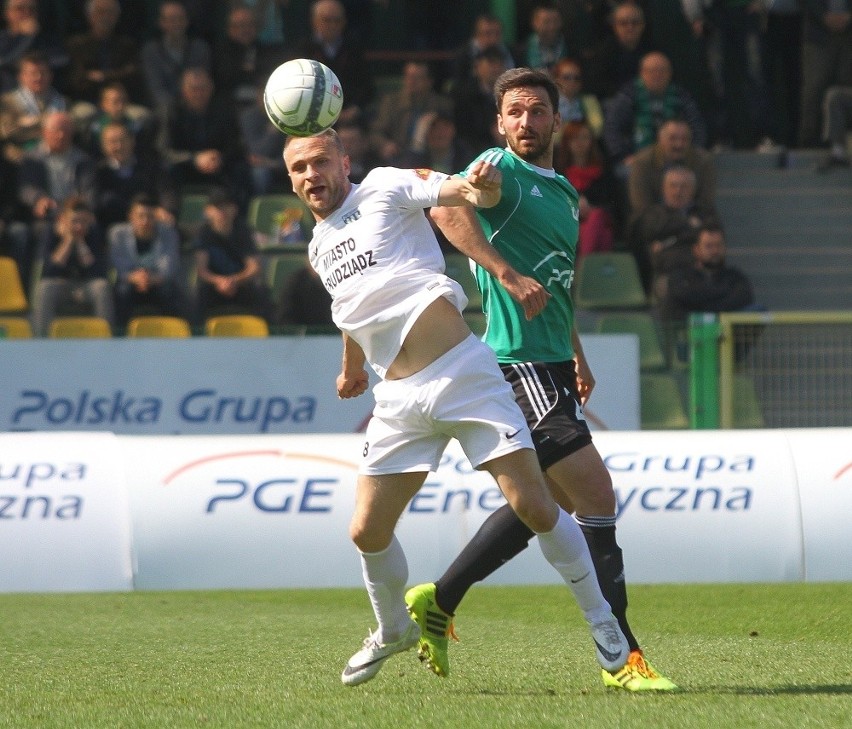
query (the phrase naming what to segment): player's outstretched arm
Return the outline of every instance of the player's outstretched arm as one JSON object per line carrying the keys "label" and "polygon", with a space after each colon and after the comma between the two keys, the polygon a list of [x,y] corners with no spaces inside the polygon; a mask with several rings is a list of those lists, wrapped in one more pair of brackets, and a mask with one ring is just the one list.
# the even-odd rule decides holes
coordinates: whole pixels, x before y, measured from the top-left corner
{"label": "player's outstretched arm", "polygon": [[447,179],[442,185],[439,192],[438,206],[453,206],[470,205],[483,208],[493,207],[498,204],[501,196],[502,173],[497,167],[487,162],[480,160],[471,167],[466,177],[456,176]]}
{"label": "player's outstretched arm", "polygon": [[473,210],[465,207],[432,207],[429,214],[445,236],[459,251],[473,260],[497,279],[507,291],[523,308],[526,318],[530,320],[544,309],[550,296],[546,289],[535,279],[521,274],[508,264],[500,254],[487,240]]}

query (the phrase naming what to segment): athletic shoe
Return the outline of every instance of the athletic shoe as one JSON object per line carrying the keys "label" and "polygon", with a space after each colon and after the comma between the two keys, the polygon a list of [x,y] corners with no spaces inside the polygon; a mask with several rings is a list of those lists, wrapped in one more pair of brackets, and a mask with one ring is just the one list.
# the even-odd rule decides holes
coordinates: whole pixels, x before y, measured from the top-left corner
{"label": "athletic shoe", "polygon": [[342,682],[346,685],[352,686],[361,684],[373,678],[378,672],[386,660],[393,655],[410,649],[417,643],[420,637],[420,627],[413,621],[399,640],[389,643],[379,643],[377,637],[377,633],[369,633],[363,644],[362,648],[350,658],[341,676]]}
{"label": "athletic shoe", "polygon": [[604,684],[609,687],[620,688],[635,692],[644,691],[678,691],[678,686],[657,672],[644,657],[641,650],[632,650],[626,665],[615,673],[602,669],[601,673]]}
{"label": "athletic shoe", "polygon": [[609,618],[597,623],[590,624],[590,628],[595,645],[598,662],[606,671],[617,671],[626,665],[630,651],[629,645],[615,618],[611,616]]}
{"label": "athletic shoe", "polygon": [[419,626],[421,633],[418,650],[418,655],[424,666],[440,677],[449,676],[448,636],[458,640],[454,631],[452,617],[443,611],[437,604],[435,599],[436,587],[432,582],[411,587],[406,594],[405,598],[409,613]]}

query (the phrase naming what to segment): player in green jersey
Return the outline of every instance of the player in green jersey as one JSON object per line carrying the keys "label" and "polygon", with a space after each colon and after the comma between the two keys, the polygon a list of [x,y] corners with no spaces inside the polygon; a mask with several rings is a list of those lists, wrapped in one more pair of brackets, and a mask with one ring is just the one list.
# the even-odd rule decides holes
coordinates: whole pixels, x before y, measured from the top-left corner
{"label": "player in green jersey", "polygon": [[[502,171],[502,196],[498,206],[467,215],[460,209],[434,208],[431,215],[450,241],[462,252],[485,263],[475,269],[488,322],[484,339],[493,349],[530,427],[539,461],[557,501],[578,521],[589,545],[600,585],[631,647],[628,664],[616,672],[601,670],[604,684],[633,691],[673,690],[678,687],[648,664],[626,618],[627,600],[622,554],[615,537],[616,501],[611,478],[594,444],[582,410],[595,384],[574,326],[574,312],[570,291],[574,273],[579,221],[578,193],[553,167],[553,133],[559,128],[558,91],[548,74],[520,67],[506,72],[495,83],[498,129],[506,137],[507,149],[483,152]],[[409,610],[421,626],[420,656],[437,675],[448,674],[447,637],[452,631],[452,616],[469,588],[526,548],[533,534],[506,505],[493,513],[437,583],[415,586],[407,595]],[[490,248],[490,258],[481,254]]]}

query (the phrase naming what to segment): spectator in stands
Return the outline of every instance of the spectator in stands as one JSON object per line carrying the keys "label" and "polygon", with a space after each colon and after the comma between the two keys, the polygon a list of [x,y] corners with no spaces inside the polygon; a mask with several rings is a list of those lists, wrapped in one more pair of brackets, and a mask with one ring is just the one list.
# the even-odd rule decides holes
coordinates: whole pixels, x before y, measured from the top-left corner
{"label": "spectator in stands", "polygon": [[802,57],[802,88],[799,145],[805,147],[814,147],[820,145],[824,124],[822,108],[827,89],[833,85],[847,86],[852,85],[852,3],[848,0],[808,0],[802,3],[804,14]]}
{"label": "spectator in stands", "polygon": [[156,122],[153,115],[147,108],[139,107],[131,111],[126,90],[121,82],[116,81],[105,85],[101,91],[98,106],[94,114],[84,123],[80,135],[80,146],[96,159],[102,155],[102,132],[107,125],[115,123],[123,124],[133,138],[135,148],[139,154],[149,155],[154,152]]}
{"label": "spectator in stands", "polygon": [[247,107],[255,104],[256,89],[263,86],[268,75],[276,67],[280,57],[266,52],[259,39],[257,22],[253,9],[243,5],[235,5],[228,11],[225,29],[225,36],[219,44],[214,57],[215,64],[214,73],[215,83],[222,96],[239,107]]}
{"label": "spectator in stands", "polygon": [[141,58],[148,98],[155,109],[166,107],[176,99],[179,93],[180,79],[182,73],[185,69],[193,67],[202,67],[212,74],[211,49],[205,40],[187,35],[189,21],[186,9],[180,0],[165,0],[160,6],[158,15],[159,37],[146,41],[142,47]]}
{"label": "spectator in stands", "polygon": [[850,168],[850,161],[847,143],[847,137],[852,127],[852,85],[847,86],[832,86],[826,91],[824,105],[825,127],[825,135],[830,147],[830,151],[817,166],[817,172],[828,172],[835,168]]}
{"label": "spectator in stands", "polygon": [[3,145],[3,155],[12,162],[19,163],[26,151],[37,147],[42,136],[42,124],[45,114],[54,111],[65,111],[67,107],[67,99],[52,86],[52,72],[45,57],[39,52],[35,51],[26,54],[21,58],[18,73],[18,86],[14,90],[8,91],[0,97],[0,135]]}
{"label": "spectator in stands", "polygon": [[4,0],[4,10],[5,26],[0,31],[0,93],[12,90],[17,82],[20,63],[24,56],[38,51],[46,62],[52,74],[62,73],[68,63],[68,56],[58,39],[51,33],[43,28],[39,19],[38,0]]}
{"label": "spectator in stands", "polygon": [[460,48],[456,50],[453,60],[450,82],[452,88],[474,77],[474,63],[480,52],[486,48],[493,46],[499,49],[502,57],[504,69],[514,68],[515,64],[513,57],[504,40],[503,33],[503,24],[499,17],[489,12],[484,12],[476,16],[471,38]]}
{"label": "spectator in stands", "polygon": [[73,121],[67,112],[58,111],[45,114],[42,127],[42,139],[39,146],[25,154],[20,165],[18,199],[29,221],[15,221],[8,230],[23,279],[29,280],[32,262],[42,256],[56,221],[56,215],[67,198],[80,195],[90,211],[94,209],[95,181],[94,163],[88,154],[73,143]]}
{"label": "spectator in stands", "polygon": [[338,124],[335,129],[350,161],[350,181],[356,184],[360,183],[369,171],[381,164],[379,159],[370,146],[368,136],[363,126],[357,123],[351,122],[350,123]]}
{"label": "spectator in stands", "polygon": [[311,35],[298,40],[289,51],[290,58],[308,58],[322,62],[334,71],[344,90],[344,106],[339,119],[343,122],[358,120],[363,122],[366,110],[373,97],[373,87],[372,76],[361,45],[355,37],[345,32],[347,20],[344,5],[338,0],[316,0],[310,10]]}
{"label": "spectator in stands", "polygon": [[[685,14],[700,35],[708,36],[707,41],[711,47],[707,53],[711,75],[716,79],[722,108],[720,136],[722,142],[741,148],[751,148],[758,144],[760,151],[772,151],[775,147],[774,141],[767,136],[769,127],[767,104],[768,98],[760,51],[765,27],[765,15],[762,3],[737,0],[721,0],[706,7],[698,0],[683,0]],[[707,33],[707,26],[712,27],[712,33]]]}
{"label": "spectator in stands", "polygon": [[241,136],[246,148],[253,186],[253,192],[257,195],[278,192],[290,192],[291,188],[288,177],[281,163],[285,136],[270,122],[264,106],[263,87],[255,89],[255,104],[240,111],[238,119]]}
{"label": "spectator in stands", "polygon": [[306,262],[305,265],[288,276],[281,289],[277,304],[275,322],[280,325],[287,325],[335,327],[331,314],[331,297],[323,285],[318,273]]}
{"label": "spectator in stands", "polygon": [[283,14],[285,7],[289,5],[290,0],[230,0],[233,5],[239,4],[247,6],[254,12],[257,25],[257,39],[267,55],[280,57],[284,50],[285,38],[284,39],[285,24]]}
{"label": "spectator in stands", "polygon": [[597,97],[583,92],[583,72],[580,63],[573,59],[565,58],[553,65],[552,75],[559,91],[559,106],[558,110],[563,123],[574,122],[585,122],[596,138],[600,138],[603,128],[603,113]]}
{"label": "spectator in stands", "polygon": [[452,175],[465,168],[473,156],[468,146],[457,137],[456,125],[452,114],[437,111],[424,114],[419,121],[413,137],[413,143],[410,150],[393,161],[394,166],[405,168],[426,168]]}
{"label": "spectator in stands", "polygon": [[[7,226],[15,215],[17,207],[17,189],[18,185],[17,176],[17,166],[7,160],[4,156],[0,155],[0,250],[4,256],[9,256],[17,260],[17,252],[12,250],[7,237]],[[24,279],[23,284],[28,287],[29,281]]]}
{"label": "spectator in stands", "polygon": [[158,220],[156,200],[143,193],[131,197],[127,221],[111,226],[108,235],[109,249],[116,276],[114,291],[116,321],[117,327],[124,328],[131,317],[142,306],[152,309],[159,314],[189,318],[190,312],[180,277],[180,237],[174,225]]}
{"label": "spectator in stands", "polygon": [[114,325],[113,293],[108,278],[109,260],[102,232],[96,222],[90,206],[80,196],[72,195],[63,202],[61,210],[51,231],[45,251],[41,275],[35,290],[32,305],[32,325],[34,336],[44,336],[48,334],[50,324],[63,304],[71,301],[88,303],[92,308],[93,314],[107,320],[110,325]]}
{"label": "spectator in stands", "polygon": [[203,323],[215,310],[239,308],[243,312],[261,316],[270,324],[272,313],[272,302],[269,290],[262,278],[262,270],[252,232],[242,217],[238,217],[238,205],[233,195],[226,188],[217,188],[210,193],[205,208],[206,221],[197,234],[193,244],[198,276],[197,294],[198,320]]}
{"label": "spectator in stands", "polygon": [[[725,258],[726,249],[724,233],[714,222],[702,226],[692,247],[692,258],[657,280],[658,295],[656,302],[667,356],[688,364],[687,327],[689,314],[697,312],[762,311],[766,308],[755,304],[751,282],[745,274],[738,269],[727,265]],[[741,361],[749,352],[760,333],[761,326],[742,326],[741,334],[733,344],[735,362]]]}
{"label": "spectator in stands", "polygon": [[610,251],[613,247],[614,235],[614,192],[615,184],[604,157],[588,123],[581,121],[572,121],[563,126],[558,147],[555,151],[555,168],[568,179],[579,193],[579,232],[577,250],[577,258],[592,252]]}
{"label": "spectator in stands", "polygon": [[705,147],[707,139],[706,125],[695,102],[686,90],[672,82],[672,68],[667,56],[658,52],[651,52],[642,58],[638,77],[626,85],[605,105],[603,140],[618,177],[624,180],[637,152],[654,143],[659,127],[665,119],[682,118],[691,126],[693,145]]}
{"label": "spectator in stands", "polygon": [[433,89],[434,81],[428,63],[411,60],[405,64],[402,76],[402,85],[400,89],[386,94],[380,101],[377,113],[371,125],[371,144],[382,160],[387,162],[409,151],[411,147],[414,130],[420,117],[426,113],[438,111],[452,113],[452,101],[447,97]]}
{"label": "spectator in stands", "polygon": [[657,132],[657,141],[653,146],[644,148],[636,154],[630,169],[628,182],[630,213],[635,217],[641,215],[649,206],[662,201],[662,183],[664,171],[673,165],[682,165],[691,169],[696,175],[696,202],[703,210],[712,211],[716,206],[716,169],[714,156],[710,152],[692,145],[692,129],[685,120],[675,118],[664,121]]}
{"label": "spectator in stands", "polygon": [[661,292],[660,305],[662,320],[667,323],[683,324],[690,312],[721,312],[740,311],[754,306],[753,288],[748,277],[737,268],[727,265],[725,237],[721,228],[715,223],[702,225],[691,248],[692,259],[668,272],[666,289]]}
{"label": "spectator in stands", "polygon": [[173,176],[179,193],[185,192],[187,186],[198,186],[205,188],[219,186],[228,187],[237,198],[243,212],[252,193],[250,172],[234,112],[233,105],[220,97],[214,97],[214,83],[208,72],[200,68],[191,68],[182,73],[180,98],[168,108],[159,129],[158,148],[162,159]]}
{"label": "spectator in stands", "polygon": [[455,85],[451,97],[459,137],[471,150],[475,155],[495,145],[493,133],[494,123],[496,116],[496,104],[493,90],[496,79],[507,69],[502,51],[497,46],[489,46],[479,52],[473,62],[473,76]]}
{"label": "spectator in stands", "polygon": [[122,10],[117,0],[87,0],[86,9],[87,32],[70,37],[66,45],[70,60],[67,84],[67,95],[78,102],[72,110],[76,119],[85,119],[93,113],[103,87],[110,82],[120,81],[124,86],[133,105],[144,106],[147,102],[141,75],[138,45],[133,37],[116,33],[116,27]]}
{"label": "spectator in stands", "polygon": [[638,76],[641,59],[653,50],[642,7],[636,2],[629,0],[616,5],[609,15],[612,33],[604,37],[591,51],[585,65],[588,70],[585,87],[603,101],[615,95],[618,90]]}
{"label": "spectator in stands", "polygon": [[762,64],[767,85],[769,129],[770,137],[788,148],[796,148],[800,121],[800,109],[802,66],[802,10],[800,0],[771,0],[767,8],[766,25],[762,46]]}
{"label": "spectator in stands", "polygon": [[557,61],[570,55],[563,29],[563,19],[559,9],[554,3],[542,2],[533,8],[531,18],[531,33],[516,49],[513,54],[519,66],[523,66],[541,70],[550,70]]}
{"label": "spectator in stands", "polygon": [[667,275],[672,269],[691,261],[691,247],[702,224],[716,221],[715,211],[704,209],[697,204],[695,198],[696,182],[695,173],[686,166],[671,166],[663,174],[662,201],[651,205],[632,222],[630,243],[639,268],[645,290],[649,293],[656,292],[656,278]]}
{"label": "spectator in stands", "polygon": [[101,137],[103,157],[97,164],[95,175],[95,213],[98,222],[106,232],[113,224],[127,222],[131,198],[143,193],[155,201],[157,220],[174,225],[178,204],[176,191],[158,161],[149,155],[136,156],[134,137],[122,123],[112,122],[105,127]]}

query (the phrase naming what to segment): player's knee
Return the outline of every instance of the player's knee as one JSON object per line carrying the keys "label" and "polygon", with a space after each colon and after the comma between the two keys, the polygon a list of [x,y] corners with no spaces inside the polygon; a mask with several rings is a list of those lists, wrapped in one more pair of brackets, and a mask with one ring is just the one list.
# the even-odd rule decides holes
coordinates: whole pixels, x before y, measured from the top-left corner
{"label": "player's knee", "polygon": [[361,520],[354,519],[350,524],[349,531],[350,538],[359,551],[366,553],[375,553],[380,552],[387,548],[392,538],[392,529],[389,534],[385,529],[378,529],[374,526],[370,526],[369,522]]}
{"label": "player's knee", "polygon": [[559,507],[547,494],[537,495],[527,494],[513,506],[519,518],[533,531],[537,533],[550,532],[554,527],[558,518]]}

